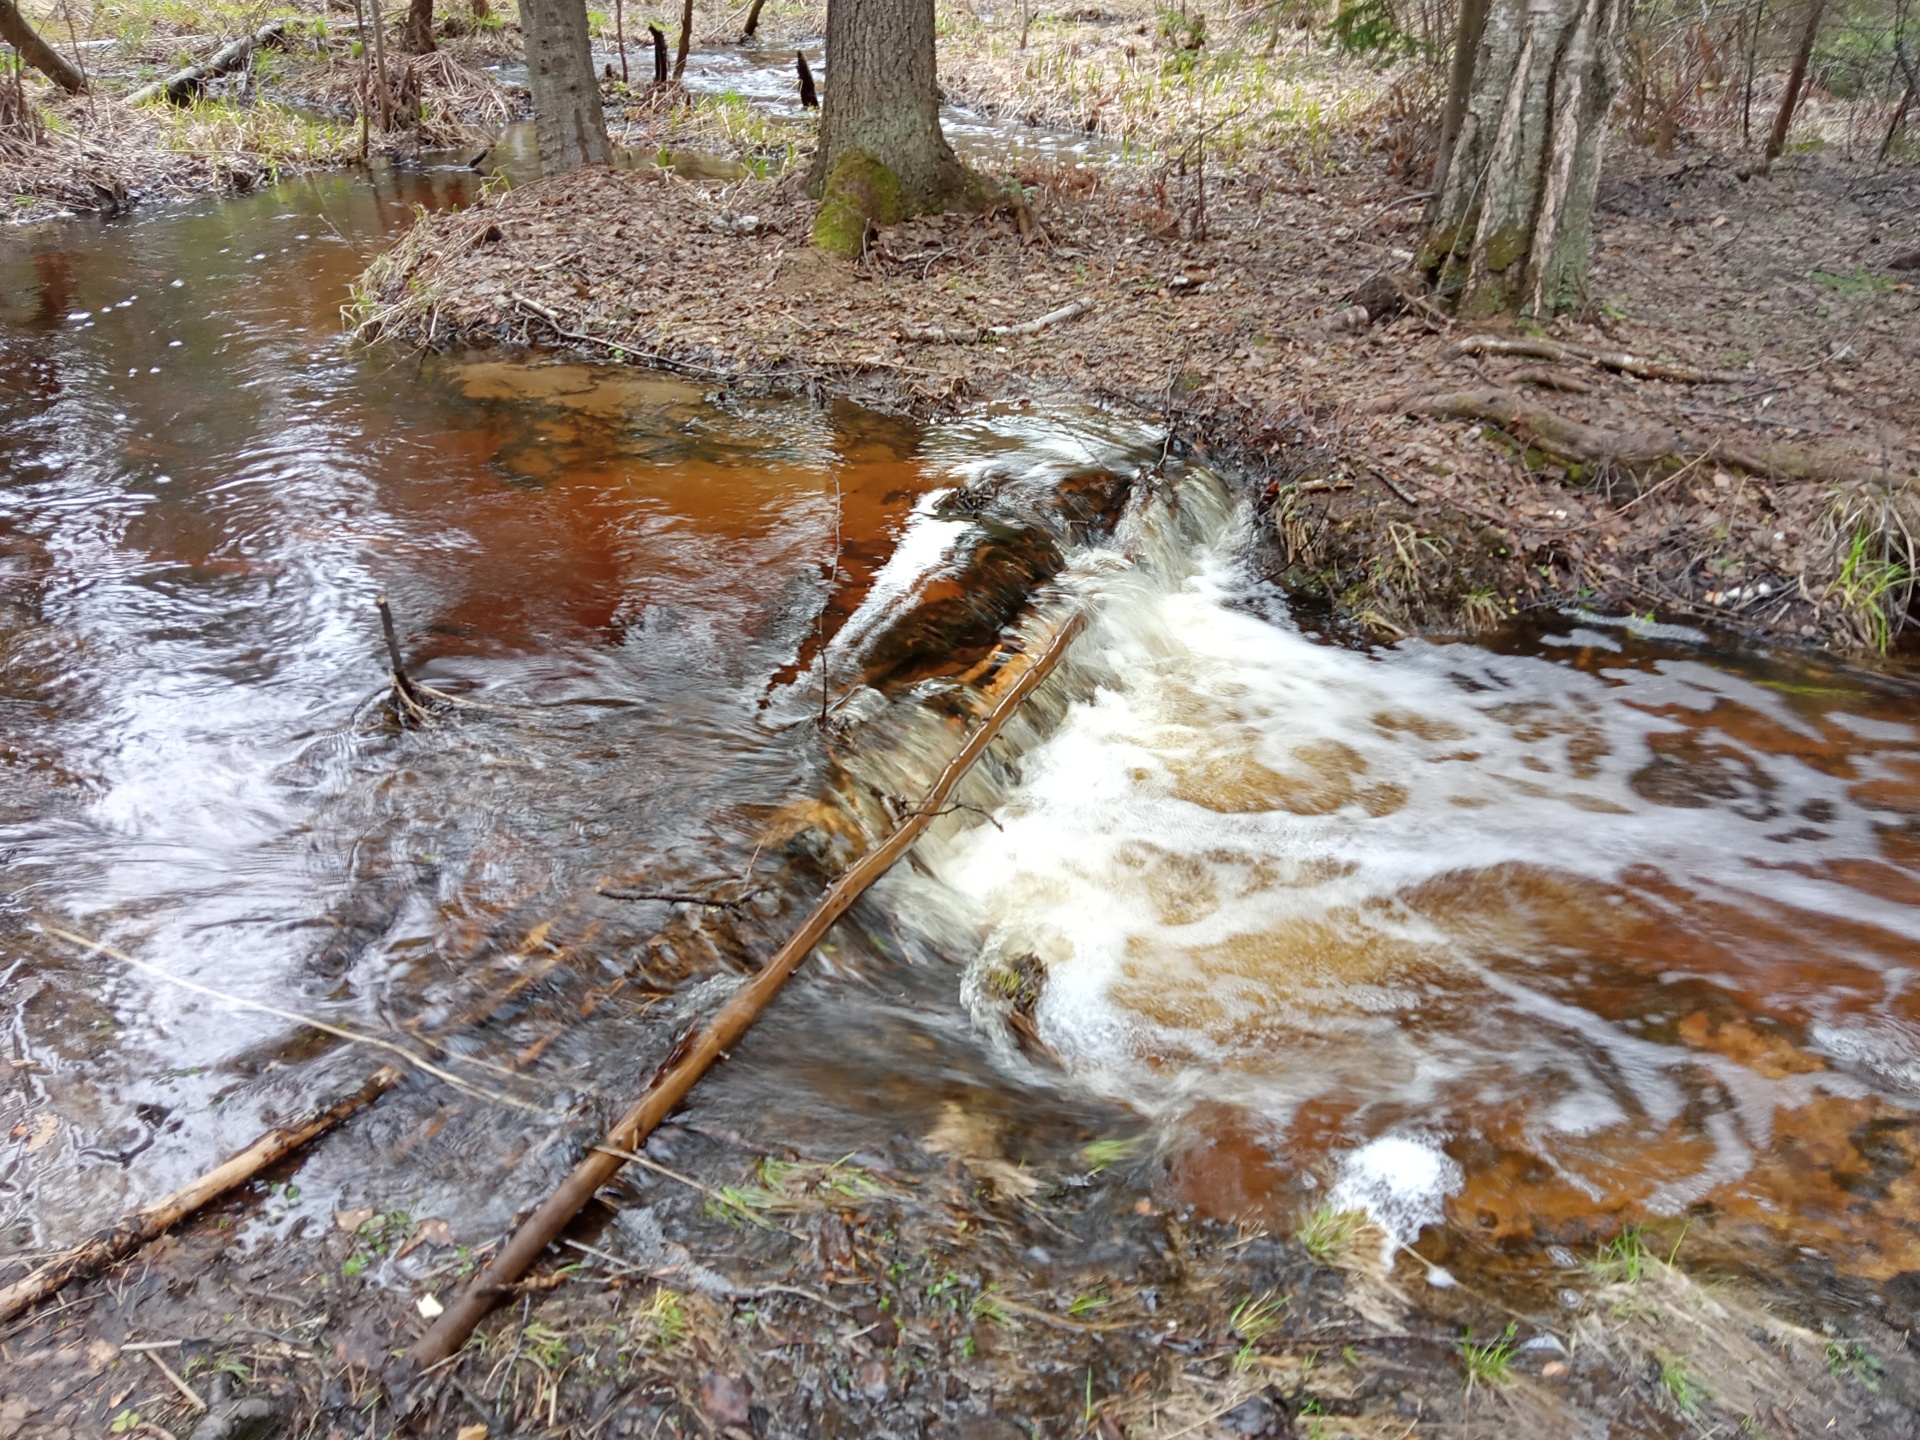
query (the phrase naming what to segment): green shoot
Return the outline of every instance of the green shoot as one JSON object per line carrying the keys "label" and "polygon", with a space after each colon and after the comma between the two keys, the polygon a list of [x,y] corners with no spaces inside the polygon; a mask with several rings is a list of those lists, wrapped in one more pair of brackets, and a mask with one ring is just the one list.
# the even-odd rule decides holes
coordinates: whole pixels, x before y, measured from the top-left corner
{"label": "green shoot", "polygon": [[1471,1394],[1477,1385],[1496,1386],[1505,1384],[1510,1378],[1512,1361],[1517,1348],[1515,1337],[1518,1326],[1510,1321],[1499,1338],[1480,1343],[1473,1342],[1470,1329],[1460,1342],[1460,1350],[1467,1375],[1465,1393]]}
{"label": "green shoot", "polygon": [[1702,1411],[1710,1393],[1689,1375],[1680,1359],[1663,1354],[1658,1354],[1659,1382],[1669,1402],[1677,1413],[1687,1419],[1697,1419]]}
{"label": "green shoot", "polygon": [[1324,1264],[1331,1264],[1343,1259],[1353,1251],[1368,1217],[1362,1212],[1337,1212],[1329,1205],[1322,1205],[1309,1214],[1296,1231],[1296,1238],[1314,1259]]}

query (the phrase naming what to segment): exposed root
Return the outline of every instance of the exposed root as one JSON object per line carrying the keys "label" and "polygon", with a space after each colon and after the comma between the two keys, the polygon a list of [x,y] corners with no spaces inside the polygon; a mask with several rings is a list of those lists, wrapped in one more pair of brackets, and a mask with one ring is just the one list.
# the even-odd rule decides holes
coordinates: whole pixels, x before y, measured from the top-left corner
{"label": "exposed root", "polygon": [[1490,355],[1531,358],[1560,362],[1579,360],[1641,378],[1658,379],[1683,383],[1750,384],[1765,377],[1752,372],[1707,370],[1650,360],[1626,352],[1597,350],[1583,346],[1537,338],[1507,339],[1474,335],[1459,341],[1451,350],[1457,355]]}
{"label": "exposed root", "polygon": [[1526,445],[1562,461],[1610,474],[1669,471],[1711,451],[1728,465],[1770,479],[1809,482],[1857,483],[1884,467],[1872,459],[1827,448],[1696,435],[1656,426],[1609,430],[1580,422],[1534,403],[1512,390],[1479,389],[1386,397],[1369,407],[1375,413],[1395,413],[1480,421],[1495,425]]}

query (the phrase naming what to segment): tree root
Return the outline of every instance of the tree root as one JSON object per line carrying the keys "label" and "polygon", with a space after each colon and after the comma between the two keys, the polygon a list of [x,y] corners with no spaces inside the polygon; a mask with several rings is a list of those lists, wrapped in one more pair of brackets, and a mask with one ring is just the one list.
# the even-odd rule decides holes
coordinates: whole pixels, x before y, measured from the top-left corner
{"label": "tree root", "polygon": [[1475,335],[1456,342],[1450,353],[1457,355],[1485,355],[1519,357],[1560,362],[1578,360],[1643,378],[1668,380],[1683,383],[1746,384],[1766,377],[1753,372],[1705,370],[1668,364],[1635,356],[1627,352],[1594,350],[1583,346],[1537,338],[1507,339]]}
{"label": "tree root", "polygon": [[1576,421],[1534,403],[1516,392],[1498,389],[1472,390],[1389,396],[1367,407],[1374,413],[1396,413],[1488,422],[1556,459],[1583,466],[1641,472],[1669,469],[1712,450],[1723,464],[1763,477],[1792,482],[1849,482],[1864,478],[1863,472],[1879,468],[1868,458],[1825,448],[1690,434],[1658,426],[1610,431]]}

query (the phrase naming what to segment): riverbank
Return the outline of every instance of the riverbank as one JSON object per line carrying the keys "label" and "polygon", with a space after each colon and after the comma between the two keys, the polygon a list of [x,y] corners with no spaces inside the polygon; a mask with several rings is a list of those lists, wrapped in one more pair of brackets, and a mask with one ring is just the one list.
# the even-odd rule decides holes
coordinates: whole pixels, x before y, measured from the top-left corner
{"label": "riverbank", "polygon": [[81,1286],[0,1339],[11,1385],[0,1403],[0,1436],[185,1435],[543,1435],[907,1436],[978,1440],[1084,1436],[1496,1437],[1612,1433],[1683,1437],[1722,1426],[1780,1437],[1910,1437],[1920,1373],[1900,1347],[1901,1313],[1851,1315],[1842,1330],[1800,1323],[1738,1281],[1690,1277],[1681,1225],[1506,1268],[1498,1295],[1400,1251],[1387,1263],[1380,1232],[1321,1209],[1290,1230],[1211,1219],[1192,1202],[1233,1168],[1224,1154],[1150,1157],[1138,1138],[1027,1137],[1048,1159],[1011,1151],[993,1115],[954,1107],[930,1135],[831,1160],[794,1151],[767,1157],[698,1122],[667,1127],[648,1148],[648,1171],[620,1182],[483,1329],[456,1364],[405,1390],[387,1387],[390,1361],[492,1248],[455,1246],[445,1219],[360,1207],[296,1241],[235,1250],[226,1227],[280,1188],[268,1183],[149,1247],[126,1273]]}
{"label": "riverbank", "polygon": [[424,223],[367,273],[360,299],[361,335],[438,348],[547,345],[662,367],[734,389],[831,392],[927,415],[988,399],[1089,400],[1165,421],[1181,441],[1239,471],[1273,514],[1275,578],[1375,634],[1484,630],[1534,606],[1576,603],[1670,616],[1847,651],[1883,648],[1898,628],[1920,529],[1916,270],[1894,268],[1920,245],[1920,170],[1875,170],[1811,152],[1747,179],[1733,160],[1706,154],[1662,161],[1617,145],[1602,190],[1592,319],[1536,334],[1466,327],[1381,285],[1410,258],[1420,197],[1376,167],[1320,178],[1253,151],[1220,168],[1039,165],[1014,170],[1008,200],[984,216],[925,217],[880,232],[859,262],[842,265],[809,248],[811,209],[794,178],[711,183],[662,172],[599,172],[529,185]]}
{"label": "riverbank", "polygon": [[[28,111],[0,123],[0,192],[10,199],[9,221],[18,224],[72,213],[119,214],[143,203],[206,193],[242,193],[306,172],[454,147],[476,152],[494,143],[507,123],[528,113],[525,87],[500,80],[496,69],[519,56],[518,29],[493,17],[443,16],[432,53],[406,54],[396,25],[387,38],[385,60],[391,95],[387,126],[380,123],[372,57],[363,57],[358,24],[321,4],[282,7],[270,21],[254,10],[218,5],[194,12],[158,4],[137,4],[94,15],[87,38],[64,36],[46,14],[31,15],[85,74],[87,90],[70,95],[35,74],[21,78]],[[190,103],[134,102],[146,88],[193,65],[205,65],[233,41],[264,36],[237,65],[205,81]]]}

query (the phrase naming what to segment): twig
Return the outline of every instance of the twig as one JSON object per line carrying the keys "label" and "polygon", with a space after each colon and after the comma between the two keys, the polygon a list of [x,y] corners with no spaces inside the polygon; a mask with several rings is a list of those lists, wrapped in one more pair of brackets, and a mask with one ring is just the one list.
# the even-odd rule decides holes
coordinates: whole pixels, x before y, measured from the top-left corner
{"label": "twig", "polygon": [[[293,1124],[277,1127],[199,1179],[137,1210],[0,1291],[0,1319],[8,1319],[49,1296],[74,1279],[94,1274],[128,1255],[202,1207],[246,1181],[376,1099],[401,1081],[399,1070],[383,1065],[357,1091]],[[144,1350],[151,1358],[160,1363],[153,1350]]]}
{"label": "twig", "polygon": [[264,1013],[330,1034],[347,1041],[383,1049],[414,1067],[476,1097],[539,1114],[541,1107],[477,1086],[429,1062],[395,1042],[328,1023],[317,1018],[251,1000],[192,981],[95,940],[42,921],[39,928],[51,935],[104,955],[180,987],[242,1008]]}
{"label": "twig", "polygon": [[1561,361],[1577,359],[1642,378],[1660,379],[1684,383],[1746,384],[1759,377],[1752,372],[1706,370],[1651,361],[1626,352],[1593,350],[1587,347],[1542,339],[1503,339],[1485,336],[1470,336],[1452,346],[1452,352],[1459,355],[1488,355],[1522,357]]}
{"label": "twig", "polygon": [[[725,900],[713,896],[681,892],[644,892],[597,888],[595,893],[610,899],[638,902],[647,901],[675,904],[696,904],[706,907],[734,911],[744,907],[747,897]],[[760,893],[758,889],[748,894]]]}
{"label": "twig", "polygon": [[897,338],[906,341],[924,343],[974,344],[988,338],[1020,337],[1037,333],[1052,326],[1085,314],[1095,307],[1095,298],[1089,295],[1080,297],[1033,320],[1020,323],[962,330],[939,327],[910,327],[897,332]]}
{"label": "twig", "polygon": [[197,1413],[205,1413],[208,1409],[208,1405],[188,1384],[156,1351],[142,1351],[171,1384],[190,1404]]}
{"label": "twig", "polygon": [[793,1234],[782,1227],[774,1225],[753,1213],[750,1208],[726,1196],[721,1192],[636,1152],[609,1145],[598,1145],[595,1149],[675,1181],[700,1193],[716,1204],[763,1228],[782,1234]]}

